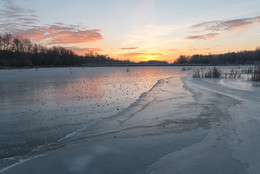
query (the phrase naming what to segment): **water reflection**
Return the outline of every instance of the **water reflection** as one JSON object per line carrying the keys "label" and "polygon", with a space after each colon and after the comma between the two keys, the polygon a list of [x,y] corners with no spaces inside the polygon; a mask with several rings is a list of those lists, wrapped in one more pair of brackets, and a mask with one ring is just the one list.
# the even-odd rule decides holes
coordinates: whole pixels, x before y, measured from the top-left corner
{"label": "water reflection", "polygon": [[[1,129],[0,138],[0,149],[7,148],[5,151],[0,151],[0,156],[7,152],[13,152],[13,147],[17,148],[27,146],[19,150],[28,152],[40,145],[56,141],[72,133],[85,127],[98,120],[110,117],[128,107],[139,98],[141,94],[150,90],[159,79],[170,77],[176,74],[176,69],[169,67],[130,67],[128,73],[125,67],[120,67],[114,68],[110,68],[73,68],[71,74],[69,68],[38,69],[37,71],[29,69],[20,71],[14,70],[4,70],[0,71],[0,118],[1,120],[0,125]],[[18,150],[13,153],[16,157]],[[28,141],[28,145],[23,143]]]}
{"label": "water reflection", "polygon": [[49,102],[56,103],[83,102],[87,105],[94,102],[106,103],[113,102],[132,102],[137,99],[140,94],[148,90],[160,79],[173,75],[173,69],[169,68],[143,67],[131,67],[128,72],[123,68],[84,68],[86,69],[76,68],[73,69],[73,74],[70,74],[69,70],[65,68],[49,69],[39,69],[38,71],[30,70],[23,70],[19,72],[12,70],[1,71],[0,95],[1,99],[0,104],[4,107],[23,105],[25,106],[30,105],[42,105]]}
{"label": "water reflection", "polygon": [[70,81],[68,81],[61,83],[55,83],[48,86],[48,88],[37,93],[35,97],[36,98],[44,99],[49,101],[60,102],[77,101],[86,99],[91,100],[98,100],[102,98],[104,94],[104,85],[102,82],[102,77],[90,78],[81,78],[83,77]]}

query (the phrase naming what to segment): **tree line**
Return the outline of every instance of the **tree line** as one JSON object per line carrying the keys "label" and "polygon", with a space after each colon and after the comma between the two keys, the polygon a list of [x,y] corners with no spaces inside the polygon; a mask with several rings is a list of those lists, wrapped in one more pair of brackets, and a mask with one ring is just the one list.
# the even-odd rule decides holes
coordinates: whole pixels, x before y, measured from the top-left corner
{"label": "tree line", "polygon": [[182,55],[173,63],[175,64],[186,64],[197,65],[195,64],[204,65],[227,65],[246,64],[253,64],[256,62],[260,62],[260,47],[257,47],[255,51],[247,51],[233,52],[222,54],[203,55],[199,54],[194,55],[190,56],[186,56]]}
{"label": "tree line", "polygon": [[23,38],[9,34],[0,35],[0,67],[52,67],[75,66],[83,66],[89,64],[123,64],[132,63],[134,62],[116,60],[111,58],[107,55],[102,55],[92,53],[94,52],[89,52],[82,56],[77,55],[71,50],[67,49],[63,47],[59,47],[55,46],[50,48],[40,44],[34,43],[30,40],[26,38]]}

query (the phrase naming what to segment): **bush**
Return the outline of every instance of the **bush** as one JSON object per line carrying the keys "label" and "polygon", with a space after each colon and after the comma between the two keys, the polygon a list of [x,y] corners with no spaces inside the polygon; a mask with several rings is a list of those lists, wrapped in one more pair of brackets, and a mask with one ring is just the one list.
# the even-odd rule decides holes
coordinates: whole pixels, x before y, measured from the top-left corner
{"label": "bush", "polygon": [[193,78],[201,78],[199,77],[204,78],[221,78],[221,70],[215,67],[208,70],[209,71],[204,72],[203,69],[200,69],[194,70],[193,74]]}
{"label": "bush", "polygon": [[206,72],[205,73],[204,77],[207,78],[221,78],[221,70],[216,68],[215,66],[214,68],[210,69]]}
{"label": "bush", "polygon": [[251,78],[252,81],[260,81],[260,65],[255,65]]}

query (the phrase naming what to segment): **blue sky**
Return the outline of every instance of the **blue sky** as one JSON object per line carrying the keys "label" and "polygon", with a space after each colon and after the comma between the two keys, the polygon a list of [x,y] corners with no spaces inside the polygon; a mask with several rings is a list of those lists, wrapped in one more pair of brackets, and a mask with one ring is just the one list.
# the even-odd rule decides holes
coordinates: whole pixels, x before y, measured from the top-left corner
{"label": "blue sky", "polygon": [[[203,54],[255,49],[260,44],[257,39],[260,35],[260,1],[252,0],[248,1],[236,0],[228,0],[230,1],[218,0],[209,1],[201,0],[184,0],[180,1],[174,0],[78,0],[73,1],[69,0],[0,0],[0,18],[0,32],[3,33],[9,32],[31,38],[37,42],[50,46],[55,45],[59,45],[73,49],[80,54],[82,54],[87,51],[96,51],[102,54],[108,54],[115,58],[135,60],[136,61],[157,59],[162,60],[172,61],[181,54]],[[13,16],[7,15],[11,13],[17,14]]]}

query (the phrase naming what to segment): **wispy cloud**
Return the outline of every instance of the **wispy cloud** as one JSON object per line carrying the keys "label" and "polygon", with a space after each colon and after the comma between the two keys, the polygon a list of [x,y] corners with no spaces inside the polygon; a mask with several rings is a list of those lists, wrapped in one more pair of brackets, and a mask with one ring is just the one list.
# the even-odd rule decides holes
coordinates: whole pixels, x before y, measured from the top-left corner
{"label": "wispy cloud", "polygon": [[217,35],[220,35],[220,33],[206,33],[208,34],[194,35],[186,37],[186,39],[195,40],[204,40],[215,39]]}
{"label": "wispy cloud", "polygon": [[122,50],[130,50],[139,49],[139,47],[127,47],[123,48],[119,48]]}
{"label": "wispy cloud", "polygon": [[88,52],[97,52],[104,51],[102,49],[98,48],[87,48],[73,47],[65,47],[68,49],[72,50],[78,54],[79,55],[83,55]]}
{"label": "wispy cloud", "polygon": [[[245,18],[230,20],[221,20],[209,21],[193,25],[190,28],[193,32],[198,33],[203,33],[203,34],[188,36],[187,35],[186,39],[193,39],[204,40],[215,39],[216,37],[217,36],[222,34],[225,32],[238,31],[243,30],[247,30],[252,29],[248,26],[256,26],[260,25],[260,16],[255,16],[257,17]],[[205,34],[204,33],[204,32],[209,32]]]}
{"label": "wispy cloud", "polygon": [[212,49],[210,48],[198,48],[191,46],[189,48],[181,49],[172,49],[168,50],[169,52],[184,51],[207,51]]}
{"label": "wispy cloud", "polygon": [[215,32],[222,31],[230,31],[242,28],[250,25],[257,24],[259,25],[260,23],[260,16],[255,16],[257,17],[245,18],[232,20],[222,21],[210,21],[197,24],[190,27],[192,29],[202,29],[206,31],[211,31]]}
{"label": "wispy cloud", "polygon": [[147,56],[160,56],[164,54],[158,53],[123,53],[125,54],[121,54],[121,56],[126,57],[132,57]]}
{"label": "wispy cloud", "polygon": [[3,32],[12,32],[18,29],[27,29],[31,27],[33,25],[37,25],[37,24],[39,21],[38,16],[36,15],[34,10],[29,9],[25,9],[20,7],[15,4],[13,0],[4,0],[0,2],[0,6],[1,4],[2,8],[0,8],[0,31]]}
{"label": "wispy cloud", "polygon": [[97,29],[88,29],[87,27],[76,25],[67,25],[60,22],[51,25],[41,26],[39,24],[39,20],[37,15],[35,15],[35,11],[30,9],[25,9],[16,5],[13,0],[4,0],[0,3],[3,7],[0,13],[0,32],[5,33],[7,32],[12,34],[21,36],[26,37],[35,41],[53,45],[60,45],[64,46],[74,44],[80,44],[92,42],[103,39],[101,32],[101,30]]}

